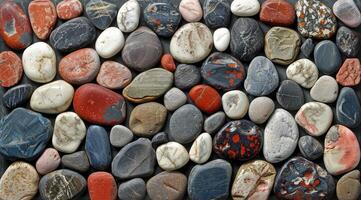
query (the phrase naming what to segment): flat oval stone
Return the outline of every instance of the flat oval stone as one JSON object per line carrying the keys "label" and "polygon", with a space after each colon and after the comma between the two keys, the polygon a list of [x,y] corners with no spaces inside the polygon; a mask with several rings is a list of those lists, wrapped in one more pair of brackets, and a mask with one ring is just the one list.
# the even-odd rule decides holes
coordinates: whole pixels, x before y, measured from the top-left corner
{"label": "flat oval stone", "polygon": [[340,67],[342,63],[342,61],[340,53],[335,43],[329,40],[323,40],[317,44],[314,50],[314,57],[315,63],[319,70],[325,74],[330,75],[336,72]]}
{"label": "flat oval stone", "polygon": [[226,161],[221,159],[217,159],[207,163],[203,165],[197,165],[193,167],[189,175],[188,182],[188,194],[190,199],[227,199],[229,194],[229,190],[232,172],[232,168],[230,164]]}
{"label": "flat oval stone", "polygon": [[193,65],[181,64],[179,65],[178,65],[174,74],[174,83],[176,87],[183,90],[188,89],[194,86],[200,82],[201,78],[200,69]]}
{"label": "flat oval stone", "polygon": [[334,125],[329,130],[326,135],[324,145],[325,143],[323,162],[324,160],[325,167],[330,174],[335,175],[339,175],[352,170],[359,164],[360,158],[360,147],[357,139],[354,133],[350,129],[345,126],[341,125]]}
{"label": "flat oval stone", "polygon": [[8,46],[13,49],[17,50],[24,49],[29,46],[32,42],[32,30],[27,16],[24,12],[20,5],[13,1],[3,1],[0,5],[0,35],[3,40],[6,44]]}
{"label": "flat oval stone", "polygon": [[349,58],[345,60],[338,72],[336,76],[336,80],[340,85],[345,86],[355,86],[359,84],[361,79],[361,66],[360,62],[358,58]]}
{"label": "flat oval stone", "polygon": [[117,197],[117,186],[116,182],[114,178],[110,173],[106,172],[94,172],[88,176],[87,182],[90,199],[95,200],[103,200],[101,199],[115,200]]}
{"label": "flat oval stone", "polygon": [[201,61],[209,55],[212,49],[213,45],[213,39],[212,34],[208,27],[204,24],[197,22],[192,23],[188,23],[179,28],[175,33],[172,38],[170,42],[170,52],[175,59],[181,63],[195,63]]}
{"label": "flat oval stone", "polygon": [[179,6],[179,11],[181,14],[183,19],[188,22],[196,22],[201,20],[203,16],[203,11],[200,3],[199,0],[181,0]]}
{"label": "flat oval stone", "polygon": [[115,27],[110,27],[106,29],[98,36],[98,37],[95,43],[95,48],[98,54],[103,58],[109,58],[114,56],[121,51],[121,50],[124,46],[125,40],[123,33],[117,28]]}
{"label": "flat oval stone", "polygon": [[303,91],[299,85],[295,82],[291,80],[283,80],[277,92],[276,97],[278,102],[281,106],[287,110],[298,110],[304,103],[304,95]]}
{"label": "flat oval stone", "polygon": [[85,151],[80,151],[71,154],[67,154],[63,155],[62,160],[61,158],[62,165],[66,168],[81,172],[87,172],[90,166],[89,161],[87,155]]}
{"label": "flat oval stone", "polygon": [[293,5],[287,1],[283,0],[269,0],[262,3],[260,14],[260,20],[265,23],[276,26],[289,26],[293,24],[295,20],[296,14]]}
{"label": "flat oval stone", "polygon": [[207,85],[197,85],[195,86],[190,90],[188,95],[195,105],[202,111],[208,114],[211,114],[219,110],[221,106],[221,97],[217,90]]}
{"label": "flat oval stone", "polygon": [[186,103],[187,99],[187,97],[182,90],[179,89],[175,87],[172,87],[164,96],[164,105],[168,111],[173,111],[177,109]]}
{"label": "flat oval stone", "polygon": [[230,2],[226,0],[205,0],[203,3],[203,9],[204,13],[203,15],[205,23],[209,28],[214,29],[222,27],[226,27],[230,23],[231,15]]}
{"label": "flat oval stone", "polygon": [[81,2],[78,0],[64,0],[60,2],[57,5],[56,9],[58,17],[63,20],[67,20],[75,18],[79,16],[80,16],[83,11],[83,7]]}
{"label": "flat oval stone", "polygon": [[169,126],[169,130],[168,137],[172,140],[182,144],[190,143],[191,142],[201,133],[203,125],[203,116],[201,112],[198,108],[191,104],[186,104],[176,110],[170,118]]}
{"label": "flat oval stone", "polygon": [[163,68],[171,72],[173,72],[177,69],[176,68],[175,62],[171,54],[167,53],[163,55],[161,59],[161,64],[162,68]]}
{"label": "flat oval stone", "polygon": [[123,92],[123,96],[128,100],[132,102],[139,103],[150,101],[154,100],[161,96],[170,89],[173,83],[173,74],[165,69],[159,68],[155,68],[141,73],[137,75],[134,79],[128,86],[124,88]]}
{"label": "flat oval stone", "polygon": [[301,49],[301,53],[307,58],[311,58],[310,57],[314,49],[314,43],[312,39],[310,38],[309,38],[305,40],[301,46],[300,51]]}
{"label": "flat oval stone", "polygon": [[0,86],[3,87],[10,87],[15,85],[21,80],[23,73],[23,68],[21,59],[13,52],[11,51],[4,51],[0,53]]}
{"label": "flat oval stone", "polygon": [[247,95],[243,92],[239,90],[233,90],[223,94],[222,99],[222,106],[224,111],[227,116],[228,117],[232,119],[239,119],[243,118],[246,114],[248,110],[249,105],[249,101]]}
{"label": "flat oval stone", "polygon": [[212,138],[209,133],[203,133],[199,135],[193,143],[189,151],[189,158],[194,162],[200,164],[204,163],[210,158],[212,151]]}
{"label": "flat oval stone", "polygon": [[223,125],[225,121],[226,116],[224,112],[220,111],[211,115],[205,119],[203,128],[207,133],[212,134],[219,130]]}
{"label": "flat oval stone", "polygon": [[25,162],[18,161],[11,164],[7,169],[3,175],[0,180],[0,199],[32,199],[36,195],[38,190],[39,176],[37,172],[33,166]]}
{"label": "flat oval stone", "polygon": [[117,7],[116,5],[106,1],[100,0],[91,0],[86,4],[85,9],[85,11],[87,16],[90,20],[94,26],[101,30],[104,30],[110,26],[110,25],[117,15]]}
{"label": "flat oval stone", "polygon": [[128,128],[125,126],[120,125],[116,125],[114,126],[113,126],[110,132],[110,142],[112,146],[117,147],[122,147],[129,143],[133,140],[133,132]]}
{"label": "flat oval stone", "polygon": [[318,70],[316,66],[311,60],[307,59],[299,59],[288,66],[286,72],[287,78],[294,81],[300,85],[305,88],[310,88],[314,85],[318,78]]}
{"label": "flat oval stone", "polygon": [[341,89],[341,90],[337,100],[336,111],[336,118],[338,122],[339,123],[351,128],[356,127],[361,123],[361,107],[359,99],[358,99],[357,95],[353,89],[348,87],[345,87]]}
{"label": "flat oval stone", "polygon": [[34,88],[32,85],[28,84],[23,84],[11,88],[4,93],[3,98],[3,103],[7,108],[12,109],[13,109],[22,105],[26,103],[30,98],[34,90]]}
{"label": "flat oval stone", "polygon": [[117,62],[113,61],[104,61],[100,67],[100,69],[96,79],[97,83],[102,86],[111,89],[121,89],[128,85],[131,82],[132,78],[132,74],[130,70],[125,66]]}
{"label": "flat oval stone", "polygon": [[350,27],[354,28],[358,27],[361,23],[361,14],[358,8],[353,0],[342,0],[338,1],[333,4],[333,12],[336,16],[339,19],[345,24]]}
{"label": "flat oval stone", "polygon": [[49,173],[57,169],[61,161],[60,156],[57,150],[53,148],[47,148],[39,158],[36,163],[36,169],[39,174],[44,175]]}
{"label": "flat oval stone", "polygon": [[91,24],[90,20],[84,17],[77,17],[66,22],[54,29],[50,35],[50,44],[56,49],[60,51],[64,51],[68,52],[76,50],[84,47],[90,44],[95,40],[96,36],[96,31],[95,27]]}
{"label": "flat oval stone", "polygon": [[250,120],[257,124],[262,124],[265,122],[266,122],[273,112],[275,108],[275,104],[271,98],[267,97],[258,97],[254,99],[253,99],[250,104],[249,106],[248,113]]}
{"label": "flat oval stone", "polygon": [[336,44],[341,53],[347,57],[357,57],[358,54],[360,50],[360,41],[361,39],[357,32],[354,31],[344,26],[341,26],[338,30],[336,36]]}
{"label": "flat oval stone", "polygon": [[151,141],[153,149],[157,149],[156,148],[161,145],[169,142],[167,134],[164,132],[160,132],[153,136]]}
{"label": "flat oval stone", "polygon": [[227,28],[219,28],[215,30],[213,34],[213,42],[216,49],[221,52],[225,51],[229,46],[230,42],[230,37],[231,39],[230,32]]}
{"label": "flat oval stone", "polygon": [[231,6],[231,11],[234,15],[239,16],[245,17],[246,16],[253,16],[257,14],[260,10],[260,3],[257,1],[259,0],[233,0]]}
{"label": "flat oval stone", "polygon": [[247,76],[244,82],[244,87],[247,92],[248,93],[255,96],[269,95],[271,93],[278,87],[279,83],[279,78],[278,73],[273,63],[267,58],[263,56],[258,56],[253,59],[249,65],[247,73]]}
{"label": "flat oval stone", "polygon": [[126,106],[124,98],[121,95],[101,86],[91,83],[83,85],[77,89],[74,96],[73,105],[74,111],[83,119],[89,122],[97,124],[106,125],[113,125],[122,123],[124,121],[126,114]]}
{"label": "flat oval stone", "polygon": [[340,200],[357,200],[360,196],[361,192],[360,175],[360,171],[358,170],[354,170],[346,174],[339,179],[337,183],[336,190],[337,198]]}
{"label": "flat oval stone", "polygon": [[129,32],[133,32],[138,26],[140,17],[140,6],[137,0],[128,0],[130,1],[126,1],[120,8],[117,15],[117,24],[120,30],[127,33]]}
{"label": "flat oval stone", "polygon": [[57,15],[55,6],[52,1],[46,0],[35,0],[30,2],[28,9],[29,17],[32,28],[35,34],[39,39],[44,40],[48,38],[52,30],[56,24],[57,19]]}
{"label": "flat oval stone", "polygon": [[318,165],[301,157],[296,157],[291,159],[284,164],[279,172],[276,177],[274,188],[274,192],[278,198],[285,199],[295,199],[299,198],[304,199],[332,199],[334,193],[335,187],[335,183],[333,177],[325,170]]}
{"label": "flat oval stone", "polygon": [[232,186],[231,194],[233,199],[237,200],[244,199],[248,199],[267,200],[272,190],[272,188],[276,174],[276,171],[272,164],[262,160],[254,160],[241,165],[239,168]]}
{"label": "flat oval stone", "polygon": [[298,142],[298,146],[302,155],[306,158],[310,160],[315,160],[321,157],[323,153],[323,147],[321,143],[313,137],[311,136],[306,135],[301,137],[300,138]]}
{"label": "flat oval stone", "polygon": [[156,156],[158,164],[161,168],[167,171],[171,171],[179,169],[186,165],[189,160],[189,156],[187,151],[184,146],[176,142],[169,142],[160,146],[156,149]]}
{"label": "flat oval stone", "polygon": [[150,199],[161,199],[178,200],[183,199],[184,196],[186,192],[187,186],[187,178],[184,174],[177,172],[168,172],[164,171],[156,175],[150,179],[148,181],[146,186],[147,190],[147,194],[148,194]]}
{"label": "flat oval stone", "polygon": [[87,182],[83,176],[76,172],[69,170],[65,169],[61,169],[50,173],[44,176],[40,180],[39,187],[39,191],[41,198],[45,200],[64,199],[74,199],[79,197],[86,189]]}
{"label": "flat oval stone", "polygon": [[125,45],[122,51],[122,58],[127,67],[140,72],[148,70],[155,66],[159,61],[161,57],[163,52],[163,48],[159,39],[157,35],[153,31],[146,27],[142,26],[130,34],[125,41]]}
{"label": "flat oval stone", "polygon": [[114,158],[112,162],[111,168],[112,174],[116,177],[120,179],[128,179],[136,177],[148,177],[152,175],[154,170],[154,167],[156,163],[155,152],[151,145],[150,140],[144,138],[140,138],[133,142],[128,144],[122,148]]}
{"label": "flat oval stone", "polygon": [[261,51],[264,46],[264,36],[262,31],[258,23],[255,19],[249,18],[238,18],[232,26],[231,31],[230,50],[234,56],[242,61],[250,61]]}
{"label": "flat oval stone", "polygon": [[145,198],[146,194],[146,185],[143,179],[139,178],[135,178],[128,181],[124,182],[119,185],[118,192],[118,198],[121,200],[142,200]]}
{"label": "flat oval stone", "polygon": [[263,153],[267,161],[273,163],[277,163],[282,161],[288,158],[293,153],[297,146],[297,142],[299,137],[299,133],[298,128],[296,122],[291,114],[282,108],[279,108],[274,111],[265,128],[264,133]]}
{"label": "flat oval stone", "polygon": [[317,101],[325,103],[331,103],[335,101],[338,95],[338,91],[339,89],[338,84],[334,78],[330,76],[324,75],[319,78],[311,89],[310,92],[311,98]]}

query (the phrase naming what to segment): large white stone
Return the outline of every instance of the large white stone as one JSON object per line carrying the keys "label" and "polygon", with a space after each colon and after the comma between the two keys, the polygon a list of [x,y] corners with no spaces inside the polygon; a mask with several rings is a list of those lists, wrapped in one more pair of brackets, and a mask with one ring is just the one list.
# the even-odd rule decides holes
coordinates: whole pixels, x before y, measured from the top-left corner
{"label": "large white stone", "polygon": [[193,143],[189,152],[189,156],[192,161],[196,163],[201,164],[205,162],[210,158],[212,151],[212,138],[209,133],[201,133],[203,134],[199,135]]}
{"label": "large white stone", "polygon": [[219,28],[215,30],[213,34],[213,39],[214,45],[217,50],[221,52],[226,50],[228,47],[230,43],[230,31],[226,28]]}
{"label": "large white stone", "polygon": [[227,92],[222,96],[222,103],[223,109],[225,113],[229,118],[234,119],[240,119],[245,116],[248,110],[249,106],[249,101],[246,94],[243,92],[238,90],[235,90]]}
{"label": "large white stone", "polygon": [[257,1],[259,0],[234,0],[231,5],[231,11],[234,15],[239,16],[253,16],[257,14],[260,10],[260,3]]}
{"label": "large white stone", "polygon": [[125,2],[119,10],[118,13],[117,18],[117,22],[119,29],[123,32],[131,32],[135,30],[138,26],[139,25],[140,13],[140,6],[137,0],[130,0],[126,2]]}
{"label": "large white stone", "polygon": [[177,170],[185,165],[186,165],[189,160],[189,156],[187,151],[184,146],[176,142],[169,142],[160,146],[156,149],[156,156],[158,164],[161,168],[167,171]]}
{"label": "large white stone", "polygon": [[118,28],[114,27],[110,27],[106,29],[98,36],[98,37],[95,44],[95,48],[98,54],[103,58],[108,58],[112,57],[121,51],[122,47],[123,48],[125,43],[125,39],[123,33]]}
{"label": "large white stone", "polygon": [[310,91],[310,95],[313,100],[325,103],[330,103],[334,102],[337,98],[339,90],[339,87],[337,82],[333,77],[326,75],[324,75],[319,78],[311,89]]}
{"label": "large white stone", "polygon": [[290,65],[287,68],[286,72],[287,78],[296,82],[300,85],[305,88],[310,88],[314,85],[318,78],[318,70],[316,66],[311,60],[307,59],[301,59],[294,62]]}

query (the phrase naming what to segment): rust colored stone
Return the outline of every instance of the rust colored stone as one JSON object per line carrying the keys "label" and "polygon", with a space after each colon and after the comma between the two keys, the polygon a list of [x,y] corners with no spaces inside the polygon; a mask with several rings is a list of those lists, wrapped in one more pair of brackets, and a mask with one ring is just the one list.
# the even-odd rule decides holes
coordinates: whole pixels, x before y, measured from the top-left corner
{"label": "rust colored stone", "polygon": [[131,81],[132,79],[132,75],[130,70],[125,66],[117,62],[113,61],[106,61],[101,65],[100,70],[98,74],[96,79],[97,83],[105,87],[112,89],[119,89],[123,88],[128,85]]}
{"label": "rust colored stone", "polygon": [[48,38],[50,34],[56,23],[57,17],[56,9],[53,3],[49,0],[33,0],[29,5],[28,10],[30,22],[33,30],[36,35],[39,39],[44,40]]}
{"label": "rust colored stone", "polygon": [[190,90],[189,95],[189,96],[194,103],[199,109],[208,114],[211,114],[219,110],[221,106],[221,97],[219,93],[213,88],[207,85],[196,85]]}
{"label": "rust colored stone", "polygon": [[176,66],[173,58],[171,54],[167,53],[168,54],[164,54],[161,59],[161,64],[162,68],[163,68],[171,72],[175,72],[176,68]]}
{"label": "rust colored stone", "polygon": [[268,24],[279,26],[288,26],[293,24],[295,19],[295,12],[294,8],[292,4],[284,0],[267,0],[262,4],[260,14],[260,20]]}
{"label": "rust colored stone", "polygon": [[57,5],[56,10],[59,18],[63,20],[67,20],[75,18],[79,16],[80,16],[83,11],[83,7],[80,1],[78,0],[63,0]]}
{"label": "rust colored stone", "polygon": [[114,178],[110,173],[104,172],[95,172],[91,174],[90,174],[87,181],[88,183],[88,187],[89,195],[91,200],[115,200],[117,197],[117,186]]}
{"label": "rust colored stone", "polygon": [[340,85],[345,86],[355,86],[359,84],[360,83],[361,75],[361,66],[360,62],[358,58],[349,58],[347,59],[346,59],[341,67],[338,72],[336,76],[336,80]]}
{"label": "rust colored stone", "polygon": [[0,53],[0,86],[5,87],[10,87],[15,85],[21,80],[23,72],[23,69],[21,60],[14,52],[10,51],[5,51]]}

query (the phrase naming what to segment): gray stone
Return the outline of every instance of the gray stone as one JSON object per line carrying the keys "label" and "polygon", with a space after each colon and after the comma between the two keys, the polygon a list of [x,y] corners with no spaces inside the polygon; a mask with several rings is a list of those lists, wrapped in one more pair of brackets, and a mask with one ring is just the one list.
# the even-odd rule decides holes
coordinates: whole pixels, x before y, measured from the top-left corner
{"label": "gray stone", "polygon": [[3,102],[3,97],[5,92],[3,87],[0,87],[0,119],[4,117],[6,114],[7,116],[7,110]]}
{"label": "gray stone", "polygon": [[315,160],[322,156],[323,152],[323,147],[321,143],[317,140],[311,136],[303,136],[299,139],[298,143],[298,146],[300,150],[300,151],[304,157],[310,160]]}
{"label": "gray stone", "polygon": [[336,35],[336,44],[339,49],[341,53],[347,57],[357,57],[360,50],[360,44],[361,40],[358,32],[352,30],[344,26],[343,26],[339,28]]}
{"label": "gray stone", "polygon": [[251,101],[248,112],[249,117],[254,123],[261,124],[267,121],[268,119],[271,115],[275,108],[275,105],[272,99],[268,97],[258,97]]}
{"label": "gray stone", "polygon": [[163,132],[159,132],[161,133],[156,133],[158,134],[154,135],[151,141],[153,148],[155,149],[159,146],[168,142],[169,141],[168,138],[167,134]]}
{"label": "gray stone", "polygon": [[146,185],[143,179],[139,178],[135,178],[128,181],[124,182],[119,185],[118,192],[118,198],[121,200],[142,200],[145,198],[146,194]]}
{"label": "gray stone", "polygon": [[204,122],[204,126],[203,128],[207,133],[212,134],[218,131],[223,125],[225,121],[225,117],[226,117],[225,113],[221,111],[218,112],[213,114],[206,118]]}
{"label": "gray stone", "polygon": [[173,111],[177,109],[186,103],[187,99],[187,97],[182,90],[179,89],[175,87],[172,87],[164,96],[164,105],[169,111]]}
{"label": "gray stone", "polygon": [[339,51],[335,43],[329,40],[323,40],[317,44],[314,50],[314,57],[315,63],[318,69],[325,74],[330,75],[335,73],[340,67],[342,63],[342,59]]}
{"label": "gray stone", "polygon": [[353,128],[358,126],[361,122],[361,105],[356,93],[355,90],[349,87],[343,87],[341,90],[337,100],[336,109],[336,116],[337,122],[350,128]]}
{"label": "gray stone", "polygon": [[361,192],[360,175],[360,171],[358,170],[354,170],[342,176],[337,183],[336,190],[337,198],[340,200],[356,200],[360,198]]}
{"label": "gray stone", "polygon": [[180,89],[185,90],[183,89],[188,89],[200,82],[201,78],[200,70],[195,66],[193,65],[182,64],[178,65],[174,74],[174,76],[175,86]]}
{"label": "gray stone", "polygon": [[311,97],[313,100],[325,103],[331,103],[335,101],[337,99],[339,88],[338,84],[334,78],[330,76],[326,75],[323,75],[325,76],[321,76],[316,82],[315,85],[311,88],[310,93]]}
{"label": "gray stone", "polygon": [[88,158],[85,151],[80,151],[71,154],[67,154],[63,156],[62,157],[61,162],[64,167],[77,171],[81,172],[85,172],[89,170],[90,164]]}
{"label": "gray stone", "polygon": [[34,90],[34,88],[32,85],[28,84],[23,84],[10,88],[3,96],[3,102],[7,108],[12,109],[21,105],[27,102],[30,98]]}
{"label": "gray stone", "polygon": [[147,188],[147,193],[150,198],[150,199],[155,200],[161,199],[176,200],[182,200],[186,192],[187,182],[187,178],[184,174],[177,172],[168,172],[164,171],[154,176],[150,179],[148,181],[146,186]]}
{"label": "gray stone", "polygon": [[307,58],[309,58],[312,53],[314,49],[314,44],[312,39],[310,38],[309,38],[305,40],[301,46],[301,48],[300,48],[303,55]]}
{"label": "gray stone", "polygon": [[109,27],[112,22],[115,18],[118,10],[116,5],[102,0],[91,0],[86,4],[85,9],[85,11],[87,16],[91,21],[95,27],[99,29],[104,30]]}
{"label": "gray stone", "polygon": [[117,147],[122,147],[129,143],[133,139],[133,135],[132,131],[128,128],[122,125],[116,125],[114,126],[113,126],[110,132],[110,142],[112,146]]}
{"label": "gray stone", "polygon": [[298,110],[304,103],[304,94],[302,88],[295,82],[291,80],[284,80],[281,84],[277,92],[276,97],[279,104],[284,108],[288,110]]}

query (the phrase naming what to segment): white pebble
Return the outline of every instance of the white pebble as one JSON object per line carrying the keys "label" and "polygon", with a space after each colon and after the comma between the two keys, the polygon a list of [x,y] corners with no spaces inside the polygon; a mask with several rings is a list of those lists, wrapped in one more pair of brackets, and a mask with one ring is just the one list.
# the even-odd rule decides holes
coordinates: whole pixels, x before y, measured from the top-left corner
{"label": "white pebble", "polygon": [[205,162],[210,158],[212,151],[212,137],[207,133],[201,133],[203,134],[199,135],[193,143],[189,152],[189,156],[192,161],[196,163],[201,164]]}
{"label": "white pebble", "polygon": [[311,89],[310,92],[311,97],[313,100],[325,103],[330,103],[334,102],[337,98],[339,90],[339,87],[337,82],[333,77],[326,75],[324,75],[319,78]]}
{"label": "white pebble", "polygon": [[117,17],[117,22],[119,29],[123,32],[131,32],[135,30],[138,26],[139,25],[140,13],[140,6],[137,0],[130,0],[128,1],[122,5],[123,6],[119,9]]}
{"label": "white pebble", "polygon": [[305,88],[310,88],[314,85],[317,80],[318,76],[318,70],[316,66],[311,60],[307,59],[301,59],[294,62],[290,65],[287,68],[286,72],[287,78],[296,82],[300,85]]}
{"label": "white pebble", "polygon": [[226,28],[218,28],[218,29],[214,31],[213,36],[214,45],[217,50],[221,52],[226,50],[228,47],[230,43],[230,31]]}
{"label": "white pebble", "polygon": [[257,1],[259,0],[234,0],[231,5],[231,11],[234,15],[239,16],[253,16],[257,14],[260,10],[260,3]]}
{"label": "white pebble", "polygon": [[185,96],[184,92],[179,89],[174,87],[175,88],[170,89],[164,96],[164,105],[169,111],[173,111],[177,109],[186,103],[187,99],[186,94]]}
{"label": "white pebble", "polygon": [[122,48],[124,47],[125,41],[123,33],[117,28],[115,27],[109,27],[102,32],[97,39],[95,44],[95,48],[98,54],[103,58],[108,58],[112,57],[121,51]]}
{"label": "white pebble", "polygon": [[156,149],[156,156],[158,164],[161,168],[167,171],[177,170],[185,165],[186,165],[189,160],[189,156],[187,151],[184,146],[176,142],[169,142],[160,146]]}
{"label": "white pebble", "polygon": [[227,92],[222,96],[222,103],[223,109],[225,113],[229,118],[234,119],[240,119],[245,116],[248,110],[249,106],[249,101],[246,94],[243,92],[238,90],[235,90]]}

